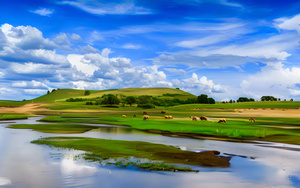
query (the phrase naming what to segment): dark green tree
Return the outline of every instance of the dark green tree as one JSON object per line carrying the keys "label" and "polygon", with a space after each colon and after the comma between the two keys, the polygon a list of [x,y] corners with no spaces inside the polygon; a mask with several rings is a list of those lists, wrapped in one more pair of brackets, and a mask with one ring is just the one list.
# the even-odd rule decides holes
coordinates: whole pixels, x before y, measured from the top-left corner
{"label": "dark green tree", "polygon": [[136,97],[132,96],[127,96],[125,99],[126,103],[130,105],[131,108],[131,105],[136,103]]}
{"label": "dark green tree", "polygon": [[120,101],[115,95],[111,94],[107,94],[102,96],[102,100],[101,103],[103,104],[107,104],[111,106],[117,104],[121,103],[120,102]]}
{"label": "dark green tree", "polygon": [[89,90],[85,90],[84,94],[85,96],[90,95],[90,91]]}
{"label": "dark green tree", "polygon": [[210,97],[209,99],[208,97],[208,103],[211,104],[215,104],[215,100],[214,99]]}
{"label": "dark green tree", "polygon": [[208,102],[208,96],[204,94],[202,94],[197,97],[197,101],[198,103],[207,104]]}

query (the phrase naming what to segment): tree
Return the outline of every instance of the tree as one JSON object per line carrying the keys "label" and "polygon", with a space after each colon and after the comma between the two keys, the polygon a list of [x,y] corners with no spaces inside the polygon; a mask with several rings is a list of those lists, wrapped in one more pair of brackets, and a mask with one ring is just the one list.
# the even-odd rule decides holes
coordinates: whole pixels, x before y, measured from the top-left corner
{"label": "tree", "polygon": [[277,98],[276,98],[272,96],[262,96],[261,99],[261,101],[277,101]]}
{"label": "tree", "polygon": [[197,102],[200,103],[207,104],[208,102],[208,96],[204,94],[202,94],[197,97]]}
{"label": "tree", "polygon": [[290,101],[293,101],[293,99],[290,99]]}
{"label": "tree", "polygon": [[56,91],[56,89],[52,89],[52,92]]}
{"label": "tree", "polygon": [[151,100],[152,96],[148,95],[141,95],[143,96],[139,96],[138,99],[138,104],[141,105],[148,103],[151,103]]}
{"label": "tree", "polygon": [[85,96],[90,95],[90,91],[89,90],[85,90],[84,94]]}
{"label": "tree", "polygon": [[50,94],[50,91],[48,89],[47,94]]}
{"label": "tree", "polygon": [[214,99],[210,97],[209,99],[208,97],[208,103],[211,104],[215,104],[215,100]]}
{"label": "tree", "polygon": [[136,103],[136,97],[132,96],[129,96],[125,98],[126,103],[130,105],[130,108],[132,104]]}
{"label": "tree", "polygon": [[111,106],[112,105],[121,103],[120,102],[119,100],[115,95],[111,94],[106,94],[108,95],[104,95],[103,94],[101,103],[103,104],[107,104]]}

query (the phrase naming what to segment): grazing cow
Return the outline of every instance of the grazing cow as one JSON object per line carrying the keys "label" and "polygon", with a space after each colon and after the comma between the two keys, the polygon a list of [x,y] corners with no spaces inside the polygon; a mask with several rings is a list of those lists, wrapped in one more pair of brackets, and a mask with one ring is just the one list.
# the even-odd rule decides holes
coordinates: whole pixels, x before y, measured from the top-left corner
{"label": "grazing cow", "polygon": [[193,116],[192,119],[194,121],[198,121],[200,119],[196,116]]}
{"label": "grazing cow", "polygon": [[145,115],[147,115],[147,112],[145,111],[142,113]]}
{"label": "grazing cow", "polygon": [[207,118],[205,116],[201,116],[200,119],[202,121],[207,121]]}
{"label": "grazing cow", "polygon": [[174,118],[170,115],[165,115],[165,119],[172,119]]}
{"label": "grazing cow", "polygon": [[126,115],[122,115],[123,118],[126,118]]}
{"label": "grazing cow", "polygon": [[253,118],[251,118],[249,119],[250,123],[255,123],[255,119]]}
{"label": "grazing cow", "polygon": [[226,119],[221,119],[217,122],[220,123],[226,123],[227,122]]}
{"label": "grazing cow", "polygon": [[161,114],[166,114],[166,111],[161,111]]}
{"label": "grazing cow", "polygon": [[135,113],[133,116],[134,117],[136,117]]}
{"label": "grazing cow", "polygon": [[146,114],[143,118],[143,120],[148,120],[149,118],[148,114],[147,116]]}

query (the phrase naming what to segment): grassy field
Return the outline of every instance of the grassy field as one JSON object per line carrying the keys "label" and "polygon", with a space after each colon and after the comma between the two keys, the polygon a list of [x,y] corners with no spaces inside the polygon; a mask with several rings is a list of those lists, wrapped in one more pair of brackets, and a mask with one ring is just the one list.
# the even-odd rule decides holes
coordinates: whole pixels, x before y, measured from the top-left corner
{"label": "grassy field", "polygon": [[4,100],[0,100],[0,107],[14,107],[21,106],[28,103],[33,102],[31,101],[14,101]]}
{"label": "grassy field", "polygon": [[29,117],[27,115],[23,115],[13,114],[0,114],[0,120],[13,120],[22,119],[26,119]]}
{"label": "grassy field", "polygon": [[[287,143],[300,144],[300,126],[299,119],[291,118],[269,118],[259,117],[255,123],[249,123],[248,117],[242,117],[238,119],[229,119],[226,124],[217,123],[217,119],[213,121],[193,121],[188,117],[186,113],[180,114],[176,114],[174,119],[169,120],[164,118],[164,115],[159,113],[151,114],[149,120],[144,121],[142,113],[136,114],[131,112],[126,112],[127,118],[123,118],[121,117],[123,113],[110,113],[109,115],[105,113],[97,114],[62,114],[63,118],[59,116],[48,116],[41,120],[42,121],[65,123],[93,123],[130,126],[131,128],[147,131],[151,131],[155,130],[156,133],[169,133],[181,135],[183,133],[195,136],[206,136],[220,138],[232,138],[240,140],[255,140],[274,141],[274,140]],[[138,117],[133,118],[133,113]]]}
{"label": "grassy field", "polygon": [[73,124],[15,124],[7,127],[7,128],[18,129],[30,129],[41,132],[46,133],[61,133],[70,134],[83,133],[87,131],[98,128],[94,126],[83,125]]}
{"label": "grassy field", "polygon": [[300,107],[300,102],[298,101],[258,101],[256,102],[248,102],[232,103],[228,103],[222,104],[224,103],[208,104],[191,104],[181,105],[173,107],[169,107],[168,110],[173,111],[183,111],[187,110],[194,111],[192,110],[211,109],[257,109],[259,108],[264,109],[268,108],[273,109],[299,109]]}
{"label": "grassy field", "polygon": [[[168,146],[160,144],[155,144],[146,142],[136,141],[124,141],[116,140],[96,139],[90,138],[68,137],[53,137],[51,138],[46,138],[38,140],[32,141],[32,143],[43,144],[63,148],[74,148],[72,149],[87,151],[93,153],[88,155],[88,159],[97,160],[97,158],[105,159],[114,158],[126,157],[133,156],[139,158],[145,158],[156,161],[163,161],[166,163],[173,163],[194,165],[216,167],[229,167],[230,163],[229,162],[230,158],[216,156],[214,151],[210,151],[197,153],[188,151],[184,151],[179,149],[172,146]],[[144,167],[149,168],[147,165]]]}

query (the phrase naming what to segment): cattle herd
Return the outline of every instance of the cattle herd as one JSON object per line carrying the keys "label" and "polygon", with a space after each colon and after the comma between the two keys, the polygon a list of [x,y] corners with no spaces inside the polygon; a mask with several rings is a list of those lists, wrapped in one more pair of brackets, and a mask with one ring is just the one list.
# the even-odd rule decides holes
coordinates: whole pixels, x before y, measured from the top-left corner
{"label": "cattle herd", "polygon": [[[208,121],[208,119],[204,116],[199,117],[195,116],[190,116],[190,119],[193,121],[199,121],[197,120],[204,121]],[[144,111],[143,113],[144,117],[143,115],[143,120],[149,120],[149,115],[147,115],[148,113]],[[218,120],[218,123],[227,123],[227,120],[223,118],[223,119]],[[169,115],[165,115],[165,117],[164,115],[165,119],[173,119],[173,116]],[[250,118],[249,121],[251,123],[255,123],[255,119],[254,118]],[[166,114],[166,111],[161,111],[161,114]],[[126,118],[126,115],[122,115],[123,118]],[[134,117],[136,117],[135,113],[133,116]]]}

